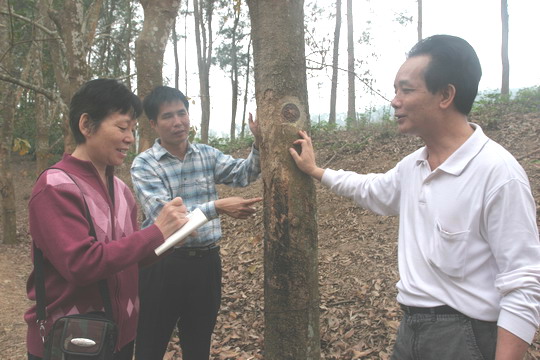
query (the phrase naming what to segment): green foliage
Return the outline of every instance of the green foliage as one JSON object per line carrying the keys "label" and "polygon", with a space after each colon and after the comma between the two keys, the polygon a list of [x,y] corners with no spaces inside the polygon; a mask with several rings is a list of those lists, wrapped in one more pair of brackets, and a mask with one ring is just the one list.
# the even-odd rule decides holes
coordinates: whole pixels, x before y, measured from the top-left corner
{"label": "green foliage", "polygon": [[488,130],[495,130],[499,128],[499,124],[506,115],[513,114],[523,114],[540,111],[540,86],[520,89],[514,96],[503,95],[494,92],[481,94],[473,106],[471,113],[471,118],[481,126]]}
{"label": "green foliage", "polygon": [[[248,148],[253,144],[254,140],[253,136],[249,136],[242,138],[237,138],[231,141],[228,137],[219,137],[209,136],[208,144],[218,149],[224,153],[229,154],[237,150]],[[195,142],[199,142],[201,138],[195,138]]]}
{"label": "green foliage", "polygon": [[326,121],[320,121],[311,125],[311,129],[312,133],[332,133],[339,129],[338,125],[334,123],[333,124]]}

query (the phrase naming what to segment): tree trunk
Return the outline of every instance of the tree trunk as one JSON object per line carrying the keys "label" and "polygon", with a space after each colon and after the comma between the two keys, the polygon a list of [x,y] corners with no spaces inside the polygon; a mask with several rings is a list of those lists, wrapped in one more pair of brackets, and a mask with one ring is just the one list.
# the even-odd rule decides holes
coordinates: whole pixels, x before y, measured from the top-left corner
{"label": "tree trunk", "polygon": [[336,0],[336,19],[334,37],[333,51],[332,68],[332,73],[331,92],[330,105],[329,124],[336,124],[336,104],[337,96],[338,74],[339,45],[340,38],[341,20],[341,0]]}
{"label": "tree trunk", "polygon": [[208,139],[210,115],[210,91],[209,76],[212,57],[212,48],[213,44],[212,35],[212,18],[214,6],[213,0],[193,0],[195,25],[197,55],[199,74],[199,80],[201,103],[201,143],[208,143]]}
{"label": "tree trunk", "polygon": [[[136,41],[137,92],[141,99],[156,87],[163,84],[162,72],[163,66],[163,58],[170,31],[177,15],[180,4],[180,0],[139,0],[144,10],[144,20],[143,27]],[[147,118],[143,115],[139,120],[139,144],[138,151],[141,152],[152,146],[154,135]]]}
{"label": "tree trunk", "polygon": [[246,110],[248,101],[249,85],[250,63],[251,57],[250,53],[251,45],[252,41],[251,36],[248,44],[247,59],[246,72],[245,87],[244,91],[243,108],[241,131],[240,137],[243,139],[245,135],[246,115]]}
{"label": "tree trunk", "polygon": [[508,52],[508,38],[509,22],[508,7],[507,0],[501,0],[501,7],[502,29],[502,47],[501,51],[502,59],[502,74],[501,95],[509,95],[509,74],[510,70]]}
{"label": "tree trunk", "polygon": [[422,12],[423,12],[422,0],[417,0],[418,9],[417,10],[418,14],[417,29],[417,34],[418,42],[422,40],[423,36],[422,34],[423,16]]}
{"label": "tree trunk", "polygon": [[[0,129],[0,189],[3,231],[3,244],[13,244],[17,242],[16,229],[16,206],[15,191],[11,166],[11,148],[13,141],[13,128],[16,105],[15,102],[15,94],[16,86],[7,82],[0,82],[0,95],[2,99],[0,110],[0,122],[2,125]],[[5,16],[0,16],[0,44],[12,45],[10,33],[9,17]],[[3,66],[10,72],[12,67],[13,61],[10,52],[4,53],[8,48],[2,51],[3,61]],[[8,5],[8,0],[0,0],[0,8],[5,9]]]}
{"label": "tree trunk", "polygon": [[348,110],[347,115],[348,119],[354,123],[356,123],[356,116],[355,93],[355,61],[354,46],[353,23],[352,0],[347,0],[347,14],[348,36]]}
{"label": "tree trunk", "polygon": [[[48,167],[51,157],[49,145],[49,130],[50,126],[48,122],[49,118],[48,109],[48,103],[45,96],[36,92],[35,95],[36,98],[34,115],[36,124],[36,132],[35,147],[36,161],[35,174],[37,176]],[[44,82],[42,68],[42,63],[43,43],[40,41],[34,41],[32,44],[32,52],[28,59],[32,59],[32,65],[33,73],[30,77],[38,87],[44,87]],[[37,21],[43,19],[47,19],[47,11],[49,7],[49,0],[38,0],[37,4],[38,14]]]}
{"label": "tree trunk", "polygon": [[238,104],[238,59],[237,46],[236,33],[240,16],[240,9],[235,14],[234,25],[232,31],[231,58],[231,89],[232,93],[231,104],[231,116],[230,139],[231,141],[235,140],[236,132],[236,115]]}
{"label": "tree trunk", "polygon": [[262,135],[261,156],[264,197],[265,248],[264,252],[265,284],[265,360],[296,360],[320,358],[317,234],[315,188],[312,179],[297,169],[287,150],[296,138],[299,129],[309,129],[309,115],[305,59],[303,12],[303,1],[276,0],[272,1],[248,0],[252,27],[257,115]]}

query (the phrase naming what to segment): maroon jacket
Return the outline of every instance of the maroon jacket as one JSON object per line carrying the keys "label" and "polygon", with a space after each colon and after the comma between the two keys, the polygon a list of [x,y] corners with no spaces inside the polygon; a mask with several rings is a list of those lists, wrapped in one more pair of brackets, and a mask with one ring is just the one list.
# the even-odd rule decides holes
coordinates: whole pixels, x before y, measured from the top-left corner
{"label": "maroon jacket", "polygon": [[[29,216],[30,232],[35,245],[43,251],[47,312],[46,332],[50,331],[55,320],[65,315],[104,309],[97,281],[106,278],[109,286],[114,319],[119,328],[118,349],[135,339],[139,310],[138,283],[138,263],[154,261],[157,257],[152,251],[164,241],[163,235],[155,224],[138,232],[136,203],[129,188],[119,179],[113,176],[111,167],[106,173],[114,183],[114,202],[91,162],[79,160],[69,155],[64,155],[63,159],[53,166],[68,172],[75,180],[80,188],[61,170],[50,169],[43,173],[34,186],[29,204]],[[27,344],[28,352],[39,357],[43,357],[43,345],[36,320],[36,309],[33,305],[25,314],[24,319],[28,323]],[[81,190],[84,194],[93,222],[96,233],[96,238],[89,235],[90,227],[84,212],[86,212]],[[35,301],[34,271],[27,281],[28,298]]]}

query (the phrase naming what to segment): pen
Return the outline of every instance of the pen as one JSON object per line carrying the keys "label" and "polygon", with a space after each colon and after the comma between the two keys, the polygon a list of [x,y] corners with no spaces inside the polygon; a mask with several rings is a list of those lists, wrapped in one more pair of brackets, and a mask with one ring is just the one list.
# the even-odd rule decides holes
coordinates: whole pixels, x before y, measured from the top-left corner
{"label": "pen", "polygon": [[156,198],[156,201],[164,205],[168,203],[168,201],[158,198]]}

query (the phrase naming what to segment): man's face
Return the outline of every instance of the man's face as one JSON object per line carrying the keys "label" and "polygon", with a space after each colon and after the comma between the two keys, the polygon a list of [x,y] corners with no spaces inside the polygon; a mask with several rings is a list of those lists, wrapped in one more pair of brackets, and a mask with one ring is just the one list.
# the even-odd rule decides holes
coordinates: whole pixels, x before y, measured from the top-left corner
{"label": "man's face", "polygon": [[432,120],[437,116],[438,106],[441,97],[438,91],[435,95],[427,89],[424,76],[424,72],[430,61],[430,56],[415,56],[406,60],[397,73],[394,84],[395,92],[395,96],[391,103],[392,107],[395,109],[395,115],[398,126],[400,132],[420,136],[427,134],[436,122]]}
{"label": "man's face", "polygon": [[161,140],[161,143],[165,148],[178,146],[183,143],[187,144],[190,127],[190,123],[189,114],[182,101],[178,100],[179,101],[167,102],[162,104],[159,109],[159,112],[155,121],[151,121],[152,128],[155,130]]}

